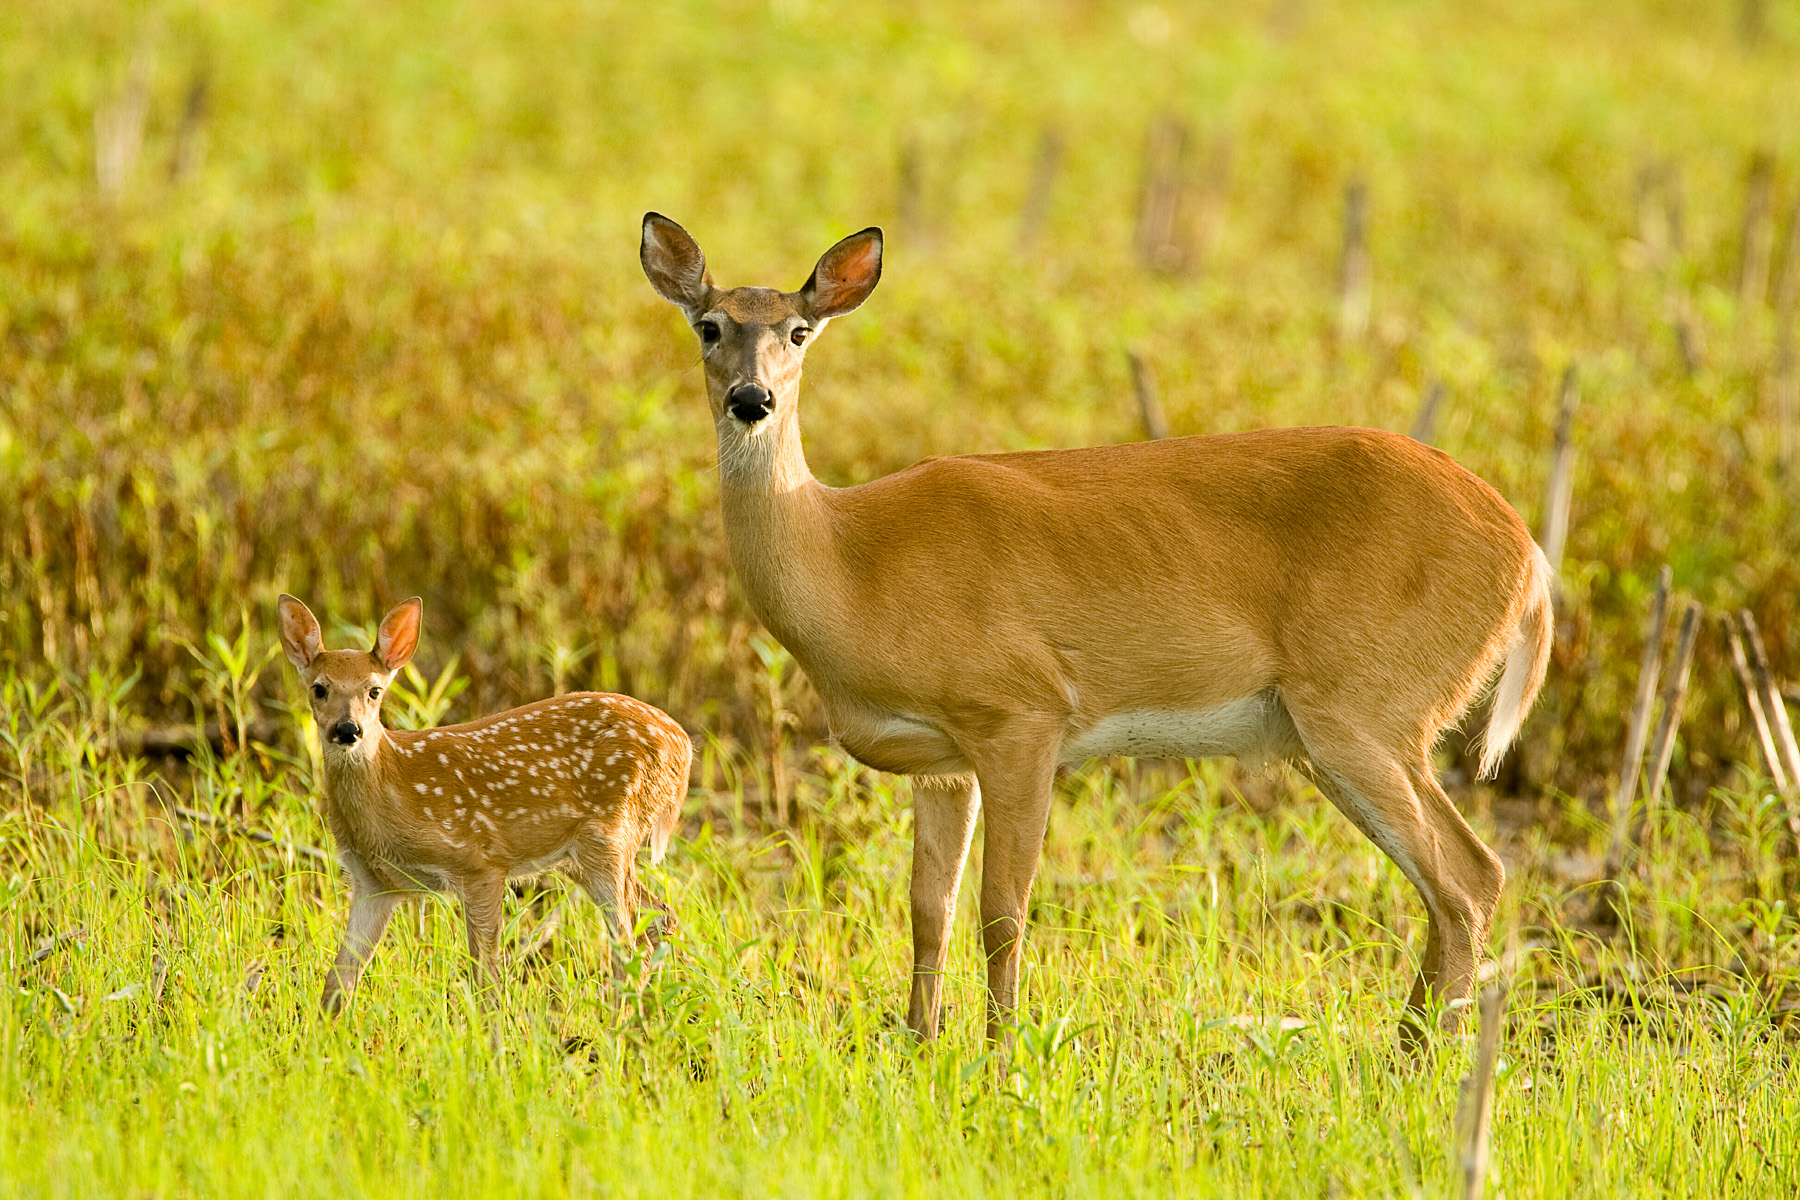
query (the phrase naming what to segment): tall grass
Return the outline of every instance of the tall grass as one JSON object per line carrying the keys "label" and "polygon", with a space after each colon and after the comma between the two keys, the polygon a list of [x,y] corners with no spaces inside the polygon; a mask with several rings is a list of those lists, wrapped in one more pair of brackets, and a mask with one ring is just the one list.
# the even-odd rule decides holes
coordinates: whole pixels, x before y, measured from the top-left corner
{"label": "tall grass", "polygon": [[[1451,1039],[1420,1067],[1397,1056],[1392,1023],[1422,932],[1405,881],[1325,803],[1303,792],[1264,812],[1218,769],[1097,771],[1063,781],[1034,907],[1022,1022],[1011,1058],[993,1061],[979,1042],[983,980],[972,910],[963,912],[950,966],[946,1038],[919,1049],[898,1022],[905,971],[906,806],[890,782],[819,751],[796,778],[797,830],[736,821],[730,788],[693,797],[687,839],[655,878],[680,920],[670,956],[609,987],[599,914],[577,900],[549,956],[512,970],[505,1009],[487,1014],[471,998],[454,905],[434,900],[390,934],[346,1020],[320,1018],[315,997],[343,912],[337,882],[293,847],[323,840],[306,763],[204,762],[172,779],[92,759],[68,731],[83,705],[66,698],[19,722],[13,736],[38,739],[47,791],[6,814],[0,934],[13,987],[0,1019],[0,1194],[680,1194],[883,1195],[1450,1194],[1458,1175],[1451,1129],[1465,1050]],[[1519,972],[1497,1089],[1494,1177],[1504,1194],[1775,1195],[1792,1188],[1800,1104],[1786,1019],[1800,967],[1791,916],[1769,871],[1767,799],[1721,795],[1737,833],[1712,845],[1691,817],[1670,816],[1657,835],[1672,846],[1625,937],[1605,942],[1581,932],[1582,880],[1542,836],[1500,833],[1515,875],[1503,917]],[[252,778],[260,825],[289,845],[268,845],[173,819],[157,796],[203,797],[225,814]],[[512,914],[515,945],[538,920],[524,902]],[[1577,852],[1596,853],[1605,831],[1592,828]]]}
{"label": "tall grass", "polygon": [[[1270,5],[769,3],[292,5],[78,0],[0,8],[0,743],[0,1195],[567,1193],[1445,1195],[1457,1179],[1450,1134],[1467,1047],[1453,1038],[1417,1069],[1396,1060],[1391,1026],[1423,941],[1416,900],[1394,869],[1292,776],[1100,762],[1061,780],[1027,947],[1023,1025],[1010,1060],[983,1058],[980,967],[970,913],[958,925],[944,1041],[920,1050],[901,1033],[909,808],[903,787],[831,752],[807,686],[749,618],[726,564],[691,336],[644,285],[634,257],[640,213],[667,211],[699,236],[722,283],[796,284],[833,238],[875,220],[889,227],[885,283],[814,355],[804,401],[810,461],[828,483],[861,481],[926,455],[1135,438],[1127,350],[1152,364],[1175,433],[1332,421],[1408,428],[1421,395],[1443,382],[1437,441],[1537,521],[1561,370],[1580,363],[1579,461],[1556,664],[1506,793],[1460,796],[1511,872],[1496,944],[1518,963],[1493,1125],[1495,1194],[1783,1195],[1796,1189],[1793,1034],[1800,952],[1782,812],[1755,770],[1720,648],[1704,639],[1668,808],[1655,815],[1623,932],[1603,937],[1583,920],[1607,829],[1594,810],[1621,739],[1644,603],[1660,563],[1709,606],[1754,608],[1781,673],[1794,674],[1800,530],[1774,456],[1775,311],[1734,284],[1747,163],[1774,153],[1777,213],[1793,211],[1800,20],[1778,5],[1747,45],[1736,5]],[[680,843],[658,878],[682,924],[667,961],[608,991],[596,914],[578,903],[546,956],[516,969],[502,1013],[471,1003],[453,909],[435,901],[389,936],[345,1022],[313,1014],[343,903],[313,799],[316,764],[291,672],[271,657],[273,596],[300,593],[347,638],[403,595],[427,599],[421,674],[389,702],[390,720],[429,725],[572,687],[631,690],[705,736]],[[1186,123],[1220,207],[1187,275],[1146,273],[1132,252],[1141,144],[1164,116]],[[1340,336],[1335,281],[1344,187],[1367,184],[1374,297],[1367,337]],[[1018,245],[1033,163],[1046,132],[1068,147],[1036,243]],[[96,131],[125,121],[142,94],[142,150],[107,191],[96,181]],[[144,725],[199,728],[190,759],[137,756]],[[1682,243],[1671,248],[1658,189],[1678,169]],[[1671,323],[1685,304],[1701,355],[1690,373]],[[515,943],[557,899],[513,905]]]}
{"label": "tall grass", "polygon": [[[1777,212],[1789,212],[1800,153],[1779,140],[1795,110],[1792,64],[1800,30],[1778,12],[1758,48],[1740,44],[1732,3],[1686,9],[1285,5],[1233,14],[1148,5],[875,7],[791,1],[769,5],[586,5],[21,5],[2,16],[0,127],[13,150],[0,167],[0,519],[0,645],[17,660],[144,672],[131,707],[150,716],[179,713],[188,642],[291,589],[358,620],[400,595],[423,593],[436,652],[462,654],[470,712],[540,694],[551,682],[547,647],[592,647],[565,682],[629,689],[740,740],[755,737],[752,626],[730,581],[714,516],[709,436],[687,333],[644,284],[634,258],[638,215],[654,206],[695,229],[723,281],[796,285],[831,238],[871,220],[892,226],[883,289],[816,354],[806,396],[809,452],[824,479],[850,483],[935,453],[1108,441],[1137,436],[1124,350],[1139,346],[1156,371],[1176,433],[1346,420],[1405,429],[1430,382],[1448,386],[1438,440],[1536,521],[1561,369],[1583,365],[1574,528],[1566,572],[1578,613],[1524,759],[1533,781],[1586,790],[1619,737],[1619,663],[1636,659],[1637,611],[1661,561],[1707,603],[1752,606],[1790,669],[1800,537],[1771,464],[1772,315],[1765,302],[1740,310],[1732,280],[1747,161],[1765,145],[1777,154]],[[1170,280],[1138,270],[1131,251],[1141,137],[1163,113],[1189,123],[1200,159],[1226,162],[1216,233],[1191,276]],[[1343,344],[1333,314],[1342,186],[1368,183],[1375,308],[1368,339]],[[1679,779],[1697,801],[1743,751],[1717,647],[1701,649],[1702,695]],[[127,91],[135,62],[147,82],[145,150],[117,195],[94,186],[93,119]],[[1038,245],[1014,245],[1032,161],[1047,129],[1068,145]],[[1640,221],[1640,176],[1658,163],[1680,168],[1684,252],[1663,263],[1654,202]],[[1668,321],[1672,285],[1689,296],[1706,358],[1689,378]],[[187,95],[206,82],[200,164],[172,180]]]}

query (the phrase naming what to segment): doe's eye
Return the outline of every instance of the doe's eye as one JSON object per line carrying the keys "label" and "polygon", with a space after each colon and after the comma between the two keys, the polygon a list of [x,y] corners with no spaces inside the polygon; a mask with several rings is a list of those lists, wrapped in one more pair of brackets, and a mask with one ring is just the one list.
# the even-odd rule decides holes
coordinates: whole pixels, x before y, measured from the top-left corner
{"label": "doe's eye", "polygon": [[315,683],[312,688],[312,693],[315,698],[320,699],[326,698],[328,691],[327,687],[321,683]]}
{"label": "doe's eye", "polygon": [[790,339],[793,345],[798,346],[803,346],[810,336],[812,331],[809,327],[801,326],[795,328],[790,335]]}
{"label": "doe's eye", "polygon": [[372,687],[369,691],[369,699],[374,700],[379,699],[381,692],[381,687]]}
{"label": "doe's eye", "polygon": [[716,322],[706,321],[699,324],[697,328],[704,346],[711,346],[717,343],[721,335],[719,327]]}

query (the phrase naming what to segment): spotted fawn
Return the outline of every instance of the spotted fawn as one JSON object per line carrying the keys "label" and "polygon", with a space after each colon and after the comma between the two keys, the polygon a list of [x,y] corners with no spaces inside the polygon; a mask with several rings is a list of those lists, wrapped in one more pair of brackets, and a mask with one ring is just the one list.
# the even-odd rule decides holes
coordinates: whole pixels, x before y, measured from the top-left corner
{"label": "spotted fawn", "polygon": [[[320,998],[324,1010],[337,1013],[351,994],[399,902],[435,891],[454,891],[463,903],[469,954],[486,982],[498,985],[498,946],[507,881],[557,869],[577,881],[603,910],[610,935],[621,946],[633,935],[638,904],[662,908],[635,880],[635,854],[648,840],[652,863],[663,858],[685,794],[692,756],[691,740],[674,720],[649,704],[621,695],[585,692],[562,695],[461,724],[423,731],[388,730],[380,723],[381,702],[394,676],[413,657],[424,609],[420,598],[407,599],[386,614],[373,650],[323,650],[319,622],[301,601],[285,593],[279,600],[281,644],[308,691],[322,746],[325,815],[353,890],[347,928]],[[648,936],[659,940],[663,918],[659,915]]]}

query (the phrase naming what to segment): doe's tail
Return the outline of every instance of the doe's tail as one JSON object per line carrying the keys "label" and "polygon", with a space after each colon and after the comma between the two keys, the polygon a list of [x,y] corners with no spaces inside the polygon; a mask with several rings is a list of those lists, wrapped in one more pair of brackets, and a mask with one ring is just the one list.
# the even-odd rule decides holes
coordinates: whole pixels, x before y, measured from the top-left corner
{"label": "doe's tail", "polygon": [[1552,569],[1542,550],[1535,547],[1526,605],[1520,617],[1515,641],[1506,656],[1483,739],[1478,771],[1479,778],[1493,778],[1503,756],[1516,737],[1546,677],[1553,639]]}

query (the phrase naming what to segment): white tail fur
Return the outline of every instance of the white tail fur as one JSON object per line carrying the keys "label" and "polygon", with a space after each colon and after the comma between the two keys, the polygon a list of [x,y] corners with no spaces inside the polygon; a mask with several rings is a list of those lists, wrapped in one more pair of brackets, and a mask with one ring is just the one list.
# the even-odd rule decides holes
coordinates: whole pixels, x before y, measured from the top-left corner
{"label": "white tail fur", "polygon": [[1478,772],[1480,778],[1493,778],[1504,755],[1516,737],[1546,675],[1553,639],[1552,567],[1540,549],[1536,556],[1526,606],[1520,617],[1517,638],[1506,657],[1503,672],[1494,695],[1489,721],[1483,737]]}

